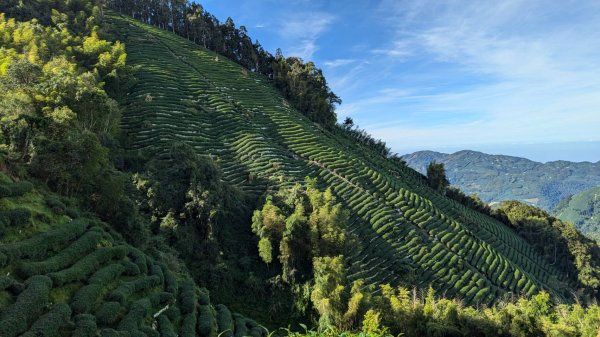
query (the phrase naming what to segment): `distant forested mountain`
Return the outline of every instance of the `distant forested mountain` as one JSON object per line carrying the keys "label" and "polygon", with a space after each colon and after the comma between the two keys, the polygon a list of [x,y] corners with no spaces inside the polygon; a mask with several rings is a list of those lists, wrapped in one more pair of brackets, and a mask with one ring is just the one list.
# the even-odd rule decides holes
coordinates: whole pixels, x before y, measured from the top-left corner
{"label": "distant forested mountain", "polygon": [[484,202],[493,203],[505,200],[516,200],[523,201],[541,208],[550,211],[564,198],[590,188],[600,185],[600,161],[595,163],[583,162],[577,163],[565,161],[556,161],[545,163],[536,162],[523,158],[501,155],[491,155],[474,151],[461,151],[451,154],[447,154],[430,151],[421,151],[403,156],[407,164],[421,173],[425,173],[428,163],[435,161],[445,164],[447,176],[451,184],[460,187],[466,194],[477,194]]}

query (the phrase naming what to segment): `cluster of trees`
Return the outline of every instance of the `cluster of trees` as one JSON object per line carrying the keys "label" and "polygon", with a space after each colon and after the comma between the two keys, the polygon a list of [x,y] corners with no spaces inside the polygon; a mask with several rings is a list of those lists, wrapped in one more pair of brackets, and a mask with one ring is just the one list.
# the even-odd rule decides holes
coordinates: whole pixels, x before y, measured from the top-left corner
{"label": "cluster of trees", "polygon": [[206,11],[201,4],[186,0],[153,1],[139,0],[106,0],[105,3],[108,7],[146,23],[171,31],[209,49],[225,56],[252,71],[262,74],[273,80],[274,86],[280,90],[284,97],[300,111],[313,121],[328,128],[334,128],[336,121],[335,106],[341,103],[340,98],[331,91],[321,70],[312,62],[304,62],[300,57],[284,57],[279,48],[275,56],[264,50],[260,43],[252,40],[244,26],[236,27],[234,22],[230,17],[223,24],[213,15]]}
{"label": "cluster of trees", "polygon": [[393,158],[402,162],[400,158],[396,155],[392,153],[390,148],[386,144],[383,140],[373,138],[366,130],[362,129],[355,125],[353,119],[349,117],[346,117],[343,123],[337,125],[339,130],[343,131],[344,134],[352,139],[357,143],[366,147],[383,156],[387,158]]}
{"label": "cluster of trees", "polygon": [[[258,238],[258,249],[261,259],[272,267],[274,278],[289,286],[300,298],[300,303],[312,300],[313,307],[318,308],[329,305],[325,295],[330,289],[331,272],[339,269],[342,264],[344,253],[352,240],[345,227],[348,221],[348,212],[337,202],[330,188],[322,192],[316,187],[316,180],[307,178],[304,187],[298,184],[288,189],[283,189],[273,195],[269,195],[261,209],[253,213],[252,229]],[[300,304],[298,309],[306,310]],[[330,320],[325,314],[323,320]]]}
{"label": "cluster of trees", "polygon": [[318,331],[288,332],[288,336],[300,337],[309,336],[344,336],[383,337],[400,336],[411,337],[426,336],[537,337],[581,336],[594,337],[600,332],[600,307],[595,305],[585,308],[578,304],[571,305],[551,303],[549,293],[542,292],[532,297],[504,301],[490,308],[476,308],[463,305],[460,301],[436,297],[434,292],[431,288],[425,293],[400,287],[394,288],[388,285],[382,285],[376,293],[372,287],[363,287],[362,280],[356,280],[349,290],[338,288],[331,292],[332,297],[342,299],[335,303],[341,306],[329,305],[330,315],[335,318],[329,325],[321,325]]}
{"label": "cluster of trees", "polygon": [[110,158],[111,148],[115,147],[120,120],[120,108],[113,95],[121,92],[130,80],[124,45],[104,39],[107,34],[101,29],[102,10],[90,0],[75,1],[3,1],[0,5],[0,148],[3,153],[3,160],[15,175],[24,176],[28,174],[46,183],[51,189],[68,197],[77,197],[83,207],[96,212],[102,219],[112,223],[128,237],[140,239],[139,230],[142,226],[133,202],[125,193],[129,182],[128,176],[116,170]]}
{"label": "cluster of trees", "polygon": [[153,159],[145,165],[144,171],[134,174],[134,183],[137,190],[141,193],[137,199],[141,202],[141,211],[151,222],[150,227],[152,235],[161,235],[170,246],[178,248],[179,252],[190,258],[202,260],[207,264],[213,263],[218,256],[217,237],[220,222],[231,218],[231,210],[235,209],[240,197],[237,191],[222,181],[221,172],[211,159],[197,155],[192,147],[184,143],[174,143],[167,156]]}
{"label": "cluster of trees", "polygon": [[504,214],[508,219],[513,228],[533,246],[551,264],[571,277],[581,288],[584,296],[598,299],[600,286],[600,249],[595,241],[588,238],[579,232],[573,224],[564,222],[535,207],[516,201],[505,201],[494,211]]}
{"label": "cluster of trees", "polygon": [[447,179],[445,171],[445,167],[443,163],[439,163],[435,161],[433,161],[428,165],[426,175],[428,184],[433,188],[441,193],[445,193],[447,188],[450,184],[448,179]]}

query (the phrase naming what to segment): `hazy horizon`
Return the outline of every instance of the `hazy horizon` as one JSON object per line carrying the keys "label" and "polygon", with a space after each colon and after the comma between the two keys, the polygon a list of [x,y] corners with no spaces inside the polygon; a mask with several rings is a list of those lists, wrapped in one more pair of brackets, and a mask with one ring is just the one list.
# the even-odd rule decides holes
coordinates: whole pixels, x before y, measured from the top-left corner
{"label": "hazy horizon", "polygon": [[454,146],[425,148],[417,146],[397,149],[392,150],[402,155],[410,154],[419,151],[432,151],[450,154],[465,150],[471,150],[493,155],[504,155],[520,157],[543,163],[561,160],[575,162],[590,162],[595,163],[600,161],[600,142],[567,142],[563,143],[549,143],[527,144],[483,144],[469,147],[463,146]]}

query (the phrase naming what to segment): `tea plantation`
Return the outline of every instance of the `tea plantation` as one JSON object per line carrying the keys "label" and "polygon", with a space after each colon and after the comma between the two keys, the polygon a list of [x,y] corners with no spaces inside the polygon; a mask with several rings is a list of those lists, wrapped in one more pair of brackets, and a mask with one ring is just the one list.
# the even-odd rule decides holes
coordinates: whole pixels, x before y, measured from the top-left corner
{"label": "tea plantation", "polygon": [[225,306],[212,304],[207,290],[197,287],[185,270],[175,270],[171,265],[173,261],[158,261],[126,243],[110,226],[92,218],[80,217],[77,210],[66,206],[62,201],[50,193],[37,191],[30,182],[16,182],[1,174],[0,189],[3,193],[0,203],[0,337],[23,336],[218,336],[265,336],[267,331],[254,321],[232,312]]}
{"label": "tea plantation", "polygon": [[[558,299],[570,298],[573,280],[558,271],[510,228],[494,219],[465,207],[430,188],[422,176],[410,168],[400,166],[355,142],[340,132],[327,130],[312,122],[290,105],[263,76],[249,71],[234,63],[183,38],[132,19],[112,14],[109,20],[126,46],[129,64],[134,66],[137,83],[129,92],[124,103],[122,128],[127,137],[127,147],[130,152],[151,157],[164,156],[173,142],[183,142],[193,147],[198,154],[212,158],[219,166],[226,181],[249,193],[261,195],[268,190],[303,182],[306,177],[317,178],[322,186],[330,186],[337,198],[352,212],[348,230],[360,239],[347,255],[351,263],[348,273],[351,279],[364,279],[369,284],[402,284],[403,279],[412,278],[419,287],[433,286],[437,291],[473,304],[490,304],[505,296],[535,293],[544,289]],[[75,221],[67,226],[80,226],[76,241],[66,247],[48,247],[43,251],[62,252],[40,262],[34,259],[40,255],[20,257],[30,259],[12,267],[21,279],[39,273],[46,275],[34,278],[36,288],[46,292],[51,284],[80,284],[81,280],[88,280],[84,288],[73,287],[74,301],[88,303],[104,295],[110,301],[93,311],[82,303],[70,308],[80,314],[96,313],[98,326],[125,329],[150,326],[150,320],[143,319],[176,300],[186,286],[161,265],[138,256],[136,252],[115,244],[92,251],[89,247],[104,241],[107,234],[96,226]],[[201,295],[197,305],[170,307],[156,319],[162,329],[197,327],[214,331],[215,324],[193,323],[199,313],[198,321],[234,317],[219,311],[215,314]],[[113,269],[99,269],[101,261],[125,261]],[[101,314],[125,312],[124,306],[130,309],[121,319],[108,320]],[[72,255],[91,254],[84,261],[73,266]],[[75,321],[82,325],[93,325],[91,317],[81,316]],[[52,307],[52,315],[65,315],[67,308]],[[23,286],[25,291],[34,285],[33,280]],[[140,300],[138,293],[150,294]],[[105,284],[120,283],[105,289]],[[249,323],[243,323],[250,329],[255,328]]]}

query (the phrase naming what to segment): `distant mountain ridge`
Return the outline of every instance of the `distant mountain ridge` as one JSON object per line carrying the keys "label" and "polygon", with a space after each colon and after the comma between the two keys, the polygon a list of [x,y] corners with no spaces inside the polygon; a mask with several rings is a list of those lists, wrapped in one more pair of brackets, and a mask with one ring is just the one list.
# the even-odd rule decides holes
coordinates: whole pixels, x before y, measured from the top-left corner
{"label": "distant mountain ridge", "polygon": [[452,154],[448,154],[432,151],[420,151],[402,156],[408,165],[421,173],[425,173],[427,165],[432,161],[444,163],[448,178],[451,184],[459,187],[468,194],[476,194],[485,202],[492,203],[504,200],[520,200],[550,211],[557,205],[560,200],[584,190],[600,185],[600,161],[594,163],[584,162],[555,161],[544,163],[537,162],[524,158],[502,155],[492,155],[470,150],[463,150]]}

